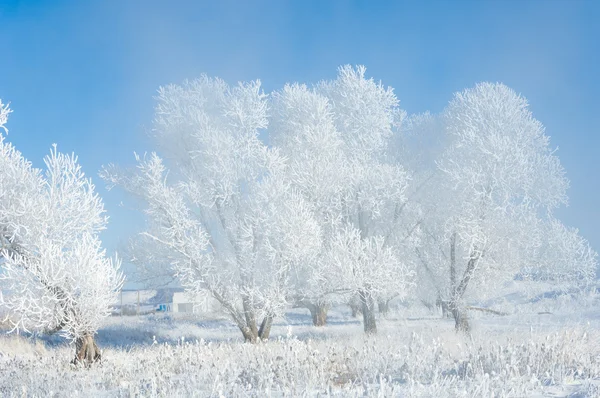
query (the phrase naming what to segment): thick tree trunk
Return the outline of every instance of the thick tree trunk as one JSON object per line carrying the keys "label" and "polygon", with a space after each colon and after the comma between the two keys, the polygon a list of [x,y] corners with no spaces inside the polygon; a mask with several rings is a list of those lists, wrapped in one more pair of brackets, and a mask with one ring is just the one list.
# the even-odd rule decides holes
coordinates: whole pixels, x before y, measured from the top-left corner
{"label": "thick tree trunk", "polygon": [[239,324],[238,326],[241,331],[244,338],[245,342],[252,343],[257,343],[263,340],[268,340],[272,326],[273,318],[272,316],[266,316],[261,323],[260,328],[256,329],[248,326],[244,324]]}
{"label": "thick tree trunk", "polygon": [[450,245],[450,288],[453,292],[456,288],[456,231],[452,235]]}
{"label": "thick tree trunk", "polygon": [[363,318],[364,330],[366,334],[376,334],[377,330],[375,312],[375,302],[371,294],[361,291],[359,294],[360,299],[362,308]]}
{"label": "thick tree trunk", "polygon": [[329,309],[327,305],[317,305],[317,310],[315,315],[313,315],[313,325],[316,326],[325,326],[327,323],[327,314]]}
{"label": "thick tree trunk", "polygon": [[470,333],[470,327],[467,312],[462,303],[462,299],[469,283],[474,273],[477,264],[482,255],[483,254],[475,249],[471,254],[462,278],[453,290],[452,297],[450,303],[450,309],[454,318],[456,330],[461,332]]}
{"label": "thick tree trunk", "polygon": [[455,327],[456,331],[466,333],[470,333],[470,325],[468,317],[467,310],[459,307],[455,304],[454,308],[452,310],[452,314],[454,318],[455,322]]}
{"label": "thick tree trunk", "polygon": [[93,363],[101,360],[101,353],[94,339],[93,334],[87,333],[82,336],[76,339],[75,349],[76,347],[75,357],[73,361],[74,364],[80,363],[90,367]]}
{"label": "thick tree trunk", "polygon": [[239,326],[240,329],[244,337],[245,342],[254,343],[256,343],[258,339],[258,335],[252,331],[252,329],[244,325],[245,326]]}
{"label": "thick tree trunk", "polygon": [[307,306],[311,314],[312,320],[314,326],[326,326],[327,320],[328,306],[323,304],[311,304]]}
{"label": "thick tree trunk", "polygon": [[327,314],[329,309],[329,305],[316,301],[316,305],[313,301],[301,300],[296,302],[295,307],[298,308],[305,308],[309,310],[311,315],[313,326],[322,326],[326,325],[327,321]]}
{"label": "thick tree trunk", "polygon": [[258,331],[258,338],[261,340],[268,340],[270,334],[273,318],[270,314],[264,318]]}
{"label": "thick tree trunk", "polygon": [[248,297],[244,295],[242,298],[243,309],[246,322],[246,327],[249,328],[251,334],[256,338],[258,335],[258,329],[256,321],[256,317],[253,306]]}
{"label": "thick tree trunk", "polygon": [[[246,295],[242,295],[242,301],[243,311],[240,311],[233,303],[228,300],[226,300],[222,294],[216,290],[210,290],[213,296],[224,308],[229,314],[240,330],[244,338],[245,342],[256,343],[259,339],[259,331],[257,327],[256,320],[255,311],[249,299]],[[267,322],[263,321],[264,325],[261,325],[262,334],[266,334],[267,338],[270,330],[272,318]]]}

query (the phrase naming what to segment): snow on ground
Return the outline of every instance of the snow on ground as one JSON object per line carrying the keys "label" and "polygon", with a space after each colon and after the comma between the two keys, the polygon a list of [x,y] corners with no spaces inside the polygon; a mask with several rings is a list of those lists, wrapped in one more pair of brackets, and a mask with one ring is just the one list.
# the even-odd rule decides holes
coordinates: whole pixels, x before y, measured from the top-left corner
{"label": "snow on ground", "polygon": [[142,316],[109,317],[96,338],[103,349],[103,362],[89,369],[69,365],[75,350],[56,337],[3,335],[0,339],[0,397],[131,397],[226,396],[258,397],[335,396],[462,397],[600,397],[600,310],[546,314],[529,313],[502,317],[487,315],[473,316],[474,331],[471,338],[455,334],[452,321],[427,312],[401,309],[387,319],[379,319],[379,334],[374,337],[363,337],[361,321],[350,316],[349,310],[341,306],[331,311],[328,327],[320,328],[311,326],[308,310],[293,310],[275,323],[270,342],[254,345],[242,343],[240,332],[226,318],[217,316],[199,318],[190,314],[157,314]]}

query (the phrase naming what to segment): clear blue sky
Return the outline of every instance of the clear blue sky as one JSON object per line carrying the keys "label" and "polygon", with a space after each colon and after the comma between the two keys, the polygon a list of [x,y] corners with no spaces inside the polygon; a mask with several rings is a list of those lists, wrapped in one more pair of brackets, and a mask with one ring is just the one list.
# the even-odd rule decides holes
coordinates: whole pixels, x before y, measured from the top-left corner
{"label": "clear blue sky", "polygon": [[249,1],[33,1],[0,0],[0,97],[15,109],[9,120],[10,140],[38,166],[54,141],[63,152],[76,151],[87,174],[93,177],[106,201],[112,224],[104,237],[109,251],[134,231],[132,217],[118,205],[121,199],[116,193],[107,193],[96,172],[105,163],[132,164],[132,152],[152,149],[143,136],[152,119],[153,96],[160,85],[207,74],[221,77],[230,82],[260,78],[268,91],[290,81],[314,82],[335,76],[337,66],[348,63],[367,65],[368,74],[394,87],[404,109],[410,112],[441,111],[453,93],[482,81],[501,81],[529,98],[534,115],[544,124],[571,180],[570,206],[558,213],[566,223],[578,227],[596,249],[600,249],[600,35],[600,1],[569,0],[503,1]]}

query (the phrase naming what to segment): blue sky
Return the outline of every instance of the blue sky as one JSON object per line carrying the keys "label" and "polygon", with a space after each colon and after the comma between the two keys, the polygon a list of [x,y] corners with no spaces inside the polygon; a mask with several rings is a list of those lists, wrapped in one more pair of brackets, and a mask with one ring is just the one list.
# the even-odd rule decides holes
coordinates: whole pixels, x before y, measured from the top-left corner
{"label": "blue sky", "polygon": [[119,208],[120,195],[106,192],[96,174],[103,163],[133,164],[133,151],[152,150],[144,135],[152,121],[153,96],[160,85],[195,77],[203,73],[221,77],[230,82],[260,78],[266,90],[276,89],[289,81],[313,82],[334,77],[339,64],[366,64],[368,74],[395,88],[403,108],[410,112],[441,111],[454,92],[484,81],[501,81],[529,98],[533,113],[545,126],[571,180],[570,206],[558,213],[567,224],[578,227],[598,251],[600,247],[600,74],[600,2],[591,0],[481,1],[274,1],[270,2],[222,1],[40,1],[0,0],[0,97],[15,109],[9,120],[10,140],[38,166],[54,141],[64,153],[74,151],[104,197],[112,221],[104,238],[109,251],[134,231],[132,218],[127,209]]}

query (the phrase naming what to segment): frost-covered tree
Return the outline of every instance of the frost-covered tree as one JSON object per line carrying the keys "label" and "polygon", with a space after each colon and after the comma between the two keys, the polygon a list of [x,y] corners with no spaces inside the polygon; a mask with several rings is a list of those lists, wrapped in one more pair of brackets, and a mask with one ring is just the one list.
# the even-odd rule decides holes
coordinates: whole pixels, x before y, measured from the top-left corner
{"label": "frost-covered tree", "polygon": [[364,237],[359,229],[351,226],[338,232],[332,241],[329,256],[334,270],[339,277],[339,283],[352,293],[356,294],[361,304],[365,332],[371,334],[377,331],[375,312],[376,298],[384,296],[395,290],[399,294],[405,295],[408,289],[412,272],[405,264],[395,251],[393,246],[387,245],[383,236],[376,236]]}
{"label": "frost-covered tree", "polygon": [[[107,257],[99,239],[99,232],[105,228],[107,221],[102,202],[90,180],[86,178],[75,156],[58,153],[55,146],[45,161],[45,171],[35,169],[0,133],[0,281],[2,292],[0,303],[8,312],[8,319],[16,330],[35,330],[58,332],[76,342],[76,360],[94,361],[100,358],[100,352],[93,338],[102,319],[109,314],[110,306],[115,303],[123,281],[119,261],[113,261]],[[0,128],[7,132],[4,126],[9,109],[0,103]]]}
{"label": "frost-covered tree", "polygon": [[[436,238],[444,247],[448,247],[450,308],[455,319],[457,329],[469,330],[464,301],[469,291],[489,294],[509,280],[533,258],[522,254],[539,245],[531,228],[540,219],[545,219],[557,206],[566,203],[568,182],[558,158],[550,146],[542,125],[531,114],[526,100],[505,85],[484,83],[455,95],[442,116],[444,127],[450,142],[438,165],[447,179],[446,195],[440,198],[447,216],[439,218]],[[569,269],[568,274],[589,278],[591,272]],[[547,262],[537,263],[543,270],[554,268]],[[587,267],[591,265],[590,261],[582,263]]]}
{"label": "frost-covered tree", "polygon": [[559,220],[551,216],[544,220],[540,220],[529,227],[535,239],[528,247],[528,252],[524,254],[527,258],[520,270],[518,279],[524,282],[529,282],[530,295],[538,294],[545,289],[550,288],[562,293],[577,293],[591,285],[596,280],[597,259],[598,255],[590,246],[587,240],[581,236],[576,228],[567,227]]}
{"label": "frost-covered tree", "polygon": [[[385,252],[389,256],[400,253],[412,244],[412,231],[404,231],[399,222],[406,199],[405,194],[409,179],[408,174],[400,164],[388,161],[385,155],[392,129],[404,117],[393,91],[365,77],[365,68],[340,67],[337,79],[320,83],[312,90],[303,85],[288,85],[280,92],[274,94],[273,121],[269,131],[273,142],[289,160],[289,180],[315,208],[315,216],[323,232],[322,250],[314,265],[309,267],[312,273],[301,294],[315,308],[322,308],[329,299],[331,292],[345,292],[350,296],[356,295],[360,298],[366,332],[376,332],[374,309],[377,300],[405,294],[412,274],[401,254],[395,262],[378,263],[372,259]],[[364,257],[349,256],[346,238],[358,245],[353,249],[365,251]],[[370,273],[366,267],[383,265],[386,271]],[[348,261],[342,264],[335,259],[344,258]],[[353,242],[357,230],[360,240]]]}
{"label": "frost-covered tree", "polygon": [[333,271],[331,263],[327,261],[327,254],[330,249],[332,236],[342,223],[342,205],[349,183],[346,158],[343,147],[344,143],[335,127],[330,105],[328,99],[303,85],[287,85],[279,92],[273,93],[272,110],[272,119],[269,132],[272,143],[278,147],[288,160],[287,178],[312,206],[315,218],[323,231],[322,236],[323,241],[319,255],[313,258],[313,263],[304,263],[296,283],[296,305],[310,309],[314,326],[323,326],[326,322],[327,310],[339,296],[328,277]]}
{"label": "frost-covered tree", "polygon": [[111,185],[117,184],[145,200],[148,228],[140,236],[146,241],[145,258],[154,249],[161,255],[165,264],[171,267],[187,290],[196,293],[208,293],[218,301],[240,329],[245,339],[252,342],[268,338],[272,321],[292,299],[294,282],[300,265],[311,260],[318,253],[321,242],[320,228],[313,218],[312,204],[304,199],[286,179],[286,165],[277,150],[268,148],[258,137],[259,131],[267,127],[267,102],[258,82],[244,83],[232,88],[220,80],[204,77],[181,85],[171,85],[160,89],[153,133],[156,144],[169,163],[170,170],[156,153],[139,160],[138,170],[123,173],[110,166],[101,173]]}
{"label": "frost-covered tree", "polygon": [[406,193],[407,200],[395,211],[395,228],[402,233],[403,239],[411,238],[405,246],[402,255],[403,261],[410,263],[415,271],[417,283],[412,296],[413,300],[419,301],[430,307],[441,303],[445,295],[437,274],[438,268],[445,267],[444,275],[447,280],[447,254],[439,248],[439,241],[443,236],[444,231],[439,229],[448,214],[447,208],[449,195],[447,195],[447,180],[436,164],[444,150],[446,143],[440,118],[429,113],[405,116],[393,131],[387,154],[391,160],[402,165],[411,172],[411,178]]}
{"label": "frost-covered tree", "polygon": [[[406,295],[412,279],[411,261],[403,254],[413,251],[418,225],[416,221],[412,226],[404,211],[407,207],[407,194],[410,184],[410,175],[401,162],[391,161],[386,157],[393,130],[401,124],[405,114],[398,106],[399,102],[392,89],[365,77],[366,68],[345,66],[340,68],[338,78],[333,81],[320,83],[316,89],[329,99],[336,128],[344,142],[347,159],[347,167],[350,178],[342,209],[342,215],[345,226],[343,236],[353,230],[359,231],[366,257],[373,255],[373,248],[379,245],[396,255],[397,260],[393,268],[388,268],[386,272],[374,272],[372,276],[377,275],[381,278],[378,283],[367,278],[369,271],[362,273],[365,277],[362,288],[355,289],[361,303],[365,332],[371,333],[376,331],[374,311],[378,300],[385,302],[391,297]],[[355,282],[356,269],[369,262],[350,263],[345,269]],[[392,285],[388,280],[389,275],[394,275]],[[387,262],[388,267],[393,267],[391,262]]]}
{"label": "frost-covered tree", "polygon": [[0,129],[4,130],[5,133],[9,132],[5,126],[6,122],[7,122],[8,116],[11,111],[8,105],[9,104],[4,105],[0,99]]}

